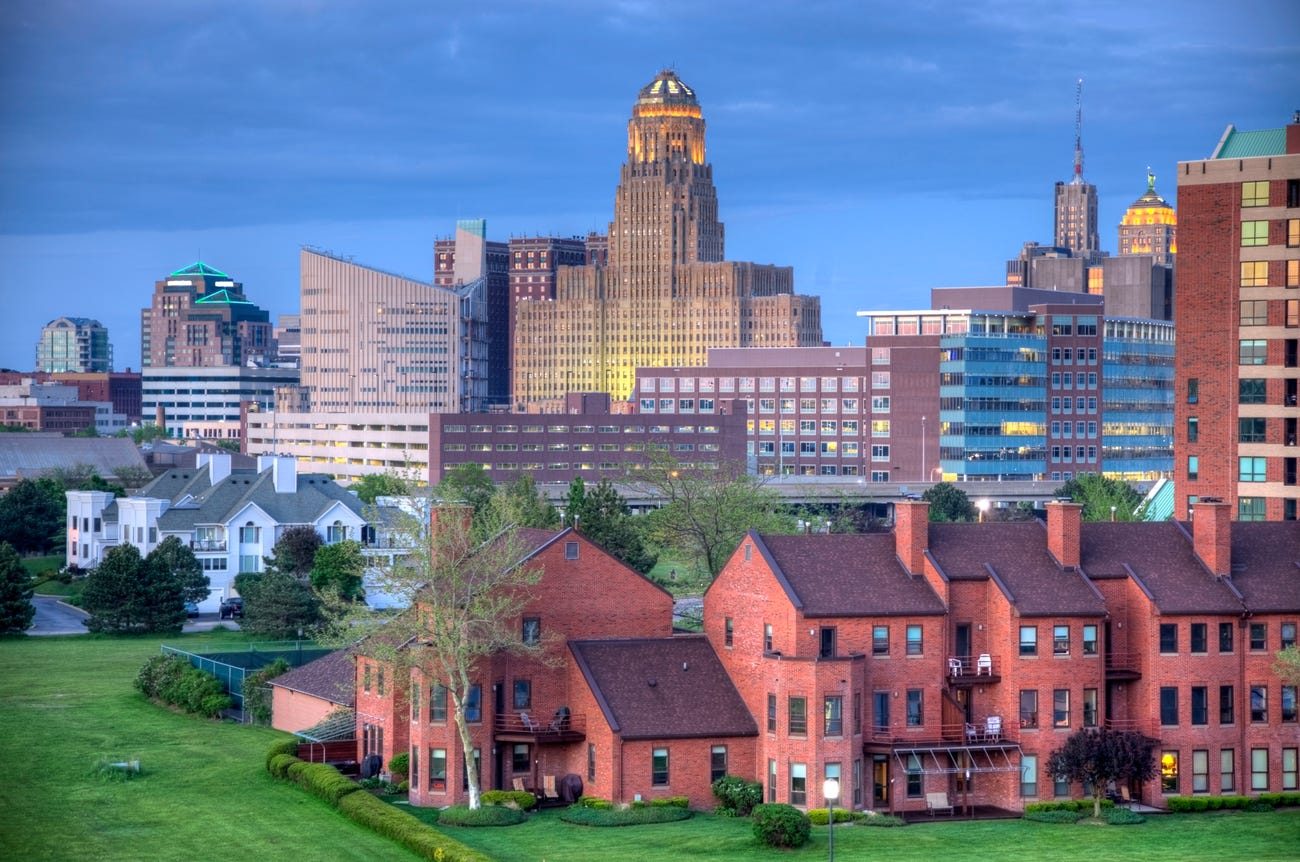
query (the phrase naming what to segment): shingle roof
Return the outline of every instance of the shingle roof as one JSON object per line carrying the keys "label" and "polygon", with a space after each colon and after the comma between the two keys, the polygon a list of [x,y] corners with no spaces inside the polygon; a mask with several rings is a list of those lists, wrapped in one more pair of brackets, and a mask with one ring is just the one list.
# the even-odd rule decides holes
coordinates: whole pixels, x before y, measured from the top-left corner
{"label": "shingle roof", "polygon": [[355,683],[356,673],[355,658],[350,650],[338,650],[300,667],[289,671],[271,680],[271,685],[347,706],[353,706],[355,702]]}
{"label": "shingle roof", "polygon": [[181,532],[191,530],[198,524],[226,523],[249,504],[255,504],[277,523],[284,525],[313,523],[333,505],[340,503],[358,516],[362,515],[363,505],[357,497],[339,486],[330,478],[316,474],[298,474],[295,493],[276,493],[273,472],[235,471],[214,486],[207,484],[208,470],[179,468],[161,475],[141,492],[142,496],[167,498],[176,503],[188,496],[192,498],[189,502],[171,508],[159,517],[158,526],[163,532]]}
{"label": "shingle roof", "polygon": [[791,602],[807,616],[869,616],[895,614],[923,615],[944,613],[943,603],[923,577],[910,577],[897,558],[893,533],[793,535],[751,535],[791,594]]}
{"label": "shingle roof", "polygon": [[1244,596],[1248,609],[1258,612],[1285,612],[1300,613],[1300,521],[1283,522],[1233,522],[1232,527],[1232,581]]}
{"label": "shingle roof", "polygon": [[1191,540],[1176,522],[1170,521],[1158,523],[1136,522],[1090,522],[1081,525],[1081,566],[1090,577],[1128,576],[1129,569],[1150,596],[1157,609],[1164,613],[1240,613],[1242,602],[1195,557]]}
{"label": "shingle roof", "polygon": [[24,478],[37,478],[57,469],[86,465],[93,467],[101,476],[110,477],[118,470],[124,467],[147,469],[147,465],[133,441],[127,438],[77,438],[37,433],[0,433],[0,478],[9,479],[16,478],[20,472]]}
{"label": "shingle roof", "polygon": [[1079,615],[1100,615],[1105,613],[1104,601],[1096,590],[1079,571],[1063,571],[1047,550],[1047,536],[1041,521],[996,523],[933,523],[929,525],[929,542],[931,555],[950,579],[981,579],[996,575],[996,581],[1020,614],[1026,616]]}
{"label": "shingle roof", "polygon": [[626,740],[742,736],[757,736],[757,725],[709,642],[700,636],[674,638],[586,641],[570,641],[569,646],[610,727]]}

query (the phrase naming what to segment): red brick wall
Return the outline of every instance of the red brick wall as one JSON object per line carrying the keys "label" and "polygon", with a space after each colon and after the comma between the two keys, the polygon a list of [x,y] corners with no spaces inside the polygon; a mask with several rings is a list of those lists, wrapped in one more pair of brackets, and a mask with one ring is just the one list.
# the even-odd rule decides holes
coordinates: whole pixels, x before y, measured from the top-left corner
{"label": "red brick wall", "polygon": [[1051,501],[1046,504],[1048,549],[1059,564],[1067,568],[1078,568],[1080,561],[1080,531],[1082,504]]}
{"label": "red brick wall", "polygon": [[[1232,512],[1227,503],[1213,503],[1199,502],[1194,506],[1193,521],[1194,549],[1196,554],[1212,573],[1225,576],[1231,572],[1231,550],[1230,535]],[[1269,459],[1274,461],[1280,471],[1281,459]]]}

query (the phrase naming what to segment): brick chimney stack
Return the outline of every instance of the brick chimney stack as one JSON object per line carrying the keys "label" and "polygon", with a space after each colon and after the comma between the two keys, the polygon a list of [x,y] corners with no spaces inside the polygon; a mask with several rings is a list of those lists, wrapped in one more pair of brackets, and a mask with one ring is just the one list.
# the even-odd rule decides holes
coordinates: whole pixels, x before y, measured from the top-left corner
{"label": "brick chimney stack", "polygon": [[1197,557],[1217,576],[1231,576],[1231,512],[1229,503],[1214,501],[1198,501],[1193,506],[1193,519],[1192,526],[1194,550]]}
{"label": "brick chimney stack", "polygon": [[1080,535],[1083,505],[1071,502],[1052,501],[1046,503],[1047,517],[1048,550],[1062,567],[1072,569],[1080,566]]}
{"label": "brick chimney stack", "polygon": [[928,547],[928,520],[929,502],[917,500],[904,500],[895,503],[895,528],[896,553],[909,574],[918,575],[924,573],[924,553]]}

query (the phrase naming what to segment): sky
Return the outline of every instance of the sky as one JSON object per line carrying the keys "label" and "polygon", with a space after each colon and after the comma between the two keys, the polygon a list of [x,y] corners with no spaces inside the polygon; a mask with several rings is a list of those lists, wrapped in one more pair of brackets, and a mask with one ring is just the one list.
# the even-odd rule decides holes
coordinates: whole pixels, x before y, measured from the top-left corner
{"label": "sky", "polygon": [[1145,190],[1148,165],[1164,198],[1175,202],[1175,163],[1208,157],[1230,122],[1243,129],[1281,128],[1300,106],[1300,5],[1291,0],[1128,2],[785,0],[550,0],[5,0],[0,18],[0,368],[31,370],[42,325],[60,316],[91,317],[108,327],[117,369],[140,367],[139,319],[158,279],[199,259],[241,281],[248,297],[276,317],[298,311],[298,251],[307,244],[424,281],[432,279],[434,240],[453,235],[456,218],[487,218],[489,239],[607,230],[635,94],[663,68],[674,68],[702,103],[728,258],[794,266],[796,291],[821,297],[824,339],[835,345],[864,343],[863,310],[928,308],[931,287],[1003,284],[1006,264],[1027,240],[1051,244],[1053,184],[1072,175],[1078,79],[1082,79],[1083,177],[1098,187],[1102,245],[1114,254],[1122,211]]}

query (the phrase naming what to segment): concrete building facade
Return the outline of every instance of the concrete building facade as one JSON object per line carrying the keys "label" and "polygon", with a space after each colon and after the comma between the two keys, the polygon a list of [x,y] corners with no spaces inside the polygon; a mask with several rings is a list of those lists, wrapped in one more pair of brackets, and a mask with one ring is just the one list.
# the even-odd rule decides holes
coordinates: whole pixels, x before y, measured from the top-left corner
{"label": "concrete building facade", "polygon": [[36,371],[48,373],[75,372],[80,373],[108,373],[113,371],[112,347],[109,341],[108,331],[99,321],[80,317],[63,317],[50,321],[43,329],[36,347]]}

